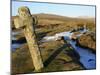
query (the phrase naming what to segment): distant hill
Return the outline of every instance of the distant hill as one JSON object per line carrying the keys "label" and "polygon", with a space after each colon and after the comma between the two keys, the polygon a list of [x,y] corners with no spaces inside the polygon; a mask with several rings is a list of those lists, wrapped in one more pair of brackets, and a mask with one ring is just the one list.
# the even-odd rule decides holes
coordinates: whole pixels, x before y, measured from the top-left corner
{"label": "distant hill", "polygon": [[92,20],[96,19],[94,17],[84,16],[72,17],[62,16],[54,14],[49,14],[42,13],[38,14],[33,14],[34,17],[34,15],[41,19],[51,19],[62,20],[66,21],[64,20],[73,20],[86,19],[94,19]]}
{"label": "distant hill", "polygon": [[78,18],[89,19],[94,19],[94,17],[92,16],[78,16]]}
{"label": "distant hill", "polygon": [[[90,23],[95,24],[95,18],[91,17],[93,18],[84,17],[84,19],[81,15],[81,17],[70,17],[62,16],[53,14],[49,14],[42,13],[38,14],[32,14],[33,18],[34,16],[37,17],[38,21],[38,25],[43,25],[41,26],[46,25],[46,26],[49,25],[62,24],[60,25],[64,24],[62,25],[68,25],[66,26],[71,25],[79,24],[82,23],[80,24]],[[12,16],[12,27],[14,27],[13,19],[18,16]]]}

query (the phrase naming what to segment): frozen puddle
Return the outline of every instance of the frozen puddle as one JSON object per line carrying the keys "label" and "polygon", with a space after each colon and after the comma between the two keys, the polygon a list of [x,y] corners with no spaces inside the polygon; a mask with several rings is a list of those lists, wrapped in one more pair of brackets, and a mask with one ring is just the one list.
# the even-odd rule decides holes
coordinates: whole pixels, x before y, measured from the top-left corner
{"label": "frozen puddle", "polygon": [[96,67],[96,55],[92,53],[92,52],[87,49],[82,48],[74,45],[77,43],[74,41],[70,41],[70,43],[73,47],[75,50],[76,51],[79,53],[80,57],[80,61],[84,66],[86,69],[95,69]]}
{"label": "frozen puddle", "polygon": [[[69,41],[69,42],[75,50],[76,52],[77,50],[77,52],[80,56],[80,61],[84,66],[86,69],[95,69],[96,67],[96,55],[92,53],[92,52],[87,49],[85,49],[75,45],[76,43],[77,42],[73,41],[70,39],[73,33],[69,31],[68,32],[64,32],[58,33],[53,36],[48,36],[42,37],[44,38],[40,41],[42,42],[55,41],[59,39],[59,38],[63,36],[65,40]],[[17,48],[19,48],[23,45],[21,44],[19,44],[15,43],[17,44],[12,44],[11,48],[14,50]],[[81,34],[77,35],[77,37],[80,37],[82,34],[83,33],[87,31],[85,28],[84,30],[79,32],[81,32]],[[12,35],[17,35],[19,32],[15,33],[12,33]],[[16,40],[17,39],[13,37],[12,40]]]}
{"label": "frozen puddle", "polygon": [[11,47],[14,52],[16,49],[21,47],[23,45],[21,44],[12,44]]}
{"label": "frozen puddle", "polygon": [[[41,40],[42,42],[55,41],[58,39],[59,39],[59,37],[63,36],[65,40],[69,41],[69,42],[75,50],[80,56],[80,61],[84,66],[86,69],[95,69],[96,67],[96,55],[92,53],[92,52],[87,49],[85,49],[75,45],[76,43],[76,42],[71,40],[71,37],[73,33],[72,34],[69,30],[68,32],[64,32],[58,33],[53,36],[47,36],[45,37]],[[83,30],[79,31],[82,33],[78,35],[76,36],[79,37],[83,34],[83,33],[89,31],[85,29],[82,31]]]}

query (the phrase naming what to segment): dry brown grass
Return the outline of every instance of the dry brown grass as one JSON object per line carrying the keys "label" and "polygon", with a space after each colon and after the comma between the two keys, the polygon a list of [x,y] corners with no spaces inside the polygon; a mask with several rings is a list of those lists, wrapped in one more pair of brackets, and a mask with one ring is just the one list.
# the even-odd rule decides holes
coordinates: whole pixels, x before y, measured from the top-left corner
{"label": "dry brown grass", "polygon": [[[94,19],[90,20],[91,19],[87,19],[73,18],[60,16],[56,15],[44,14],[35,14],[36,17],[37,15],[38,20],[38,24],[34,27],[36,27],[35,31],[36,31],[37,38],[38,40],[42,39],[42,37],[49,35],[53,35],[57,33],[71,30],[74,28],[79,27],[84,25],[84,23],[87,23],[87,28],[91,30],[91,31],[95,31],[95,26]],[[75,61],[73,61],[73,57],[68,55],[67,53],[66,55],[66,51],[68,53],[72,53],[73,55],[73,50],[70,52],[68,47],[64,47],[63,49],[62,45],[63,47],[63,43],[60,41],[56,41],[45,43],[40,44],[40,48],[42,57],[43,58],[43,62],[49,63],[48,66],[46,63],[47,67],[46,67],[41,71],[43,72],[54,71],[75,70],[83,69],[83,68],[80,64]],[[23,46],[18,49],[14,52],[12,54],[12,72],[15,73],[30,73],[34,72],[34,66],[33,66],[29,51],[28,52],[28,48],[27,44],[24,44]],[[17,31],[14,28],[13,19],[12,22],[12,26],[13,30]],[[25,37],[20,35],[16,37],[19,37],[17,38],[21,37]],[[50,63],[45,60],[47,60],[51,61]],[[57,54],[52,54],[54,53],[59,53]],[[54,57],[49,57],[52,56]],[[52,59],[52,61],[51,60],[49,59]]]}

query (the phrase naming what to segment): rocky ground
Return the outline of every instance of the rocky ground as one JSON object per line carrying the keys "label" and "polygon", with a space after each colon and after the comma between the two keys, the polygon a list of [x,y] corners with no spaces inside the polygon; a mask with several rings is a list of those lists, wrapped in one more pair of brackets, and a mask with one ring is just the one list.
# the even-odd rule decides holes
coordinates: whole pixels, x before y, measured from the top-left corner
{"label": "rocky ground", "polygon": [[96,36],[94,33],[90,32],[91,33],[86,33],[80,37],[77,41],[78,45],[85,48],[89,48],[91,51],[96,52],[96,40],[95,36]]}

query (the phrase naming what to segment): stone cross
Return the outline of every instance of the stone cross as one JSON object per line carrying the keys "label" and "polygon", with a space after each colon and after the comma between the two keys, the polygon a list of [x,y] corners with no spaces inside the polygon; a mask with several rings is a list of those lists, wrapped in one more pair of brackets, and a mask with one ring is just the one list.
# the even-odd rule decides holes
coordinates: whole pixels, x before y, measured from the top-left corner
{"label": "stone cross", "polygon": [[32,16],[28,7],[24,6],[23,6],[19,8],[18,11],[19,16],[14,19],[14,22],[15,28],[19,28],[22,29],[28,44],[29,50],[32,58],[33,64],[35,68],[36,71],[41,70],[43,68],[43,64],[39,49],[36,39],[36,37],[34,29],[34,22],[35,22]]}

